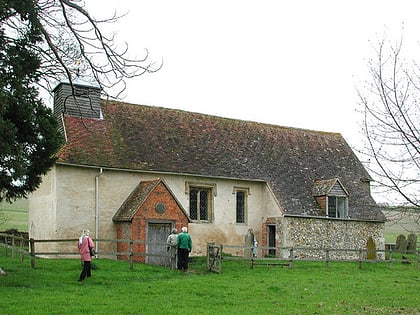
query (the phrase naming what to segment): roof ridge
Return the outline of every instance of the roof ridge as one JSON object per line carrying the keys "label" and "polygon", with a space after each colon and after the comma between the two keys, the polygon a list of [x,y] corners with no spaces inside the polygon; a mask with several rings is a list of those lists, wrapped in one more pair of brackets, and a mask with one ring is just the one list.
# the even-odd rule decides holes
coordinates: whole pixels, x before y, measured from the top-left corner
{"label": "roof ridge", "polygon": [[263,126],[279,128],[315,133],[337,135],[342,136],[340,132],[326,131],[311,129],[300,127],[287,126],[264,122],[259,121],[249,120],[227,117],[216,115],[199,112],[161,106],[153,105],[141,104],[137,104],[129,102],[125,102],[117,100],[110,100],[101,98],[101,104],[106,105],[114,105],[133,106],[159,110],[170,111],[201,116],[223,120],[239,122],[244,123],[244,122]]}

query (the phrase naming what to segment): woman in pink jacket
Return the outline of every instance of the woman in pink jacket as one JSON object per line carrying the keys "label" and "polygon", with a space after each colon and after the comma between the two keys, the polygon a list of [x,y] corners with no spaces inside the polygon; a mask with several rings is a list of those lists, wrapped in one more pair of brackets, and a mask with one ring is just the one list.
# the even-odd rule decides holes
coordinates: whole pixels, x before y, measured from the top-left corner
{"label": "woman in pink jacket", "polygon": [[83,269],[78,280],[78,281],[82,281],[87,277],[91,277],[91,261],[92,259],[89,247],[93,249],[94,249],[94,244],[92,240],[89,236],[89,230],[83,230],[83,232],[80,238],[79,239],[78,246],[79,252],[81,256],[81,260],[83,261]]}

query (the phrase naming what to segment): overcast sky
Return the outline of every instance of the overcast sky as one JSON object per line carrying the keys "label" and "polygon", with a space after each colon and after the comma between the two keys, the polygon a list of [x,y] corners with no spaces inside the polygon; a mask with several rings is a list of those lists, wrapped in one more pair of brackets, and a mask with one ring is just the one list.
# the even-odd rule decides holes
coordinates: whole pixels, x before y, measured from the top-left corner
{"label": "overcast sky", "polygon": [[89,10],[93,16],[103,17],[111,15],[115,9],[120,13],[128,12],[127,16],[112,26],[120,41],[127,41],[132,56],[141,56],[145,47],[149,50],[152,58],[159,62],[163,58],[163,68],[157,73],[145,75],[130,81],[124,101],[140,104],[160,106],[240,119],[300,128],[338,132],[342,134],[351,145],[356,144],[359,131],[356,87],[362,85],[367,76],[367,60],[375,55],[371,45],[386,34],[390,40],[398,40],[404,30],[406,46],[417,43],[417,37],[420,26],[420,1],[355,0],[351,1],[302,0],[290,1],[253,1],[241,0],[183,1],[86,0]]}

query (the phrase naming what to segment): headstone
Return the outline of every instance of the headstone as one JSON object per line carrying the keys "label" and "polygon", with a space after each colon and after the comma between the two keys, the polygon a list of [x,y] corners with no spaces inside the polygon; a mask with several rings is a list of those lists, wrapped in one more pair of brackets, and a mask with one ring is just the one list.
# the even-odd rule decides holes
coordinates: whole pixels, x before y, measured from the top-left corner
{"label": "headstone", "polygon": [[367,242],[367,254],[366,259],[371,260],[375,260],[376,258],[376,248],[375,243],[372,237],[370,236]]}
{"label": "headstone", "polygon": [[244,258],[248,258],[253,256],[254,239],[255,239],[254,235],[253,230],[254,229],[250,228],[245,236],[245,243],[244,254]]}
{"label": "headstone", "polygon": [[411,252],[415,252],[417,248],[417,235],[413,233],[412,233],[408,235],[407,240],[407,251]]}
{"label": "headstone", "polygon": [[396,244],[395,249],[397,252],[405,253],[407,248],[407,241],[404,235],[400,234],[397,238],[396,240]]}
{"label": "headstone", "polygon": [[6,276],[7,275],[5,271],[1,268],[0,269],[0,276]]}

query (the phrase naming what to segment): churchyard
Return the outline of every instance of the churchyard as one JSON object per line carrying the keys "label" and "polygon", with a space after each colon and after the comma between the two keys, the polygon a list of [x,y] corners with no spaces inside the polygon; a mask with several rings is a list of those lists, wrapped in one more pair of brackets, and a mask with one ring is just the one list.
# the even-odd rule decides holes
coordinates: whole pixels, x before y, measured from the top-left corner
{"label": "churchyard", "polygon": [[221,314],[420,314],[420,299],[418,292],[420,281],[420,271],[417,264],[408,264],[364,263],[362,269],[358,269],[355,262],[331,262],[328,269],[322,262],[296,262],[293,269],[280,266],[257,266],[250,270],[249,263],[239,261],[224,261],[222,274],[207,272],[205,258],[201,257],[192,258],[189,271],[184,273],[153,265],[135,264],[131,271],[127,262],[103,259],[94,260],[95,267],[92,277],[81,283],[77,282],[81,267],[79,259],[37,259],[36,269],[32,269],[28,257],[23,260],[4,255],[4,247],[0,247],[0,266],[6,275],[0,277],[0,306],[3,314]]}
{"label": "churchyard", "polygon": [[[182,273],[162,267],[136,263],[131,271],[128,262],[103,259],[96,259],[92,278],[80,284],[76,281],[80,270],[80,261],[76,259],[37,259],[36,268],[32,269],[27,255],[22,262],[18,257],[5,256],[4,247],[0,246],[0,267],[6,275],[0,275],[0,306],[3,314],[181,314],[217,314],[221,313],[240,314],[420,314],[420,299],[417,293],[420,286],[420,271],[417,263],[405,264],[400,261],[396,263],[366,262],[360,270],[355,262],[330,262],[327,269],[324,262],[295,261],[293,268],[277,265],[256,265],[251,270],[248,261],[223,261],[223,272],[219,274],[207,272],[205,257],[192,257],[189,273]],[[27,214],[20,205],[16,205],[2,214],[8,219],[0,225],[0,231],[15,227],[20,231],[27,231]],[[406,240],[409,234],[406,230],[399,230],[397,225],[386,225],[386,243],[397,243],[398,235],[403,235]],[[412,262],[419,258],[410,256]]]}

